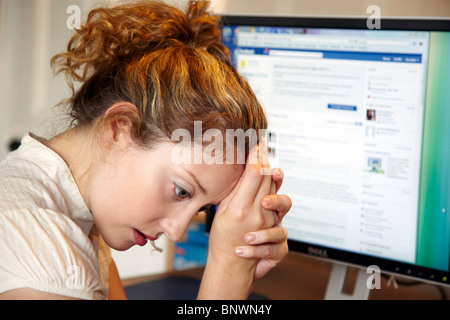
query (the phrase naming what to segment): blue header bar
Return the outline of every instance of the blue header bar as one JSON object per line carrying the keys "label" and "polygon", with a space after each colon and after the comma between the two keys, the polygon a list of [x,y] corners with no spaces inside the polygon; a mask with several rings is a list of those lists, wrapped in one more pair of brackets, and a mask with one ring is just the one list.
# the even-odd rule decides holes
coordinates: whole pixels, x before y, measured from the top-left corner
{"label": "blue header bar", "polygon": [[285,56],[289,56],[289,52],[293,52],[293,57],[295,57],[295,53],[301,52],[305,52],[316,53],[322,54],[322,59],[337,59],[352,60],[375,61],[386,62],[409,63],[422,63],[422,55],[420,54],[387,53],[369,52],[336,51],[305,50],[282,49],[266,48],[244,48],[242,47],[237,49],[237,53],[249,54],[264,55],[270,55],[270,50],[282,51],[286,53]]}

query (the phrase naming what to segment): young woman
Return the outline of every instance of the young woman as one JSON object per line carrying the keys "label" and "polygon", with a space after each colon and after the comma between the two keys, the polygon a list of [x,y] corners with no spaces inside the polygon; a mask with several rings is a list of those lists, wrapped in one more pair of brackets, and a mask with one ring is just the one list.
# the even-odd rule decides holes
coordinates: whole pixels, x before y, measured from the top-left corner
{"label": "young woman", "polygon": [[[173,241],[180,240],[194,215],[209,205],[220,204],[211,230],[208,259],[198,297],[203,299],[244,298],[250,293],[254,280],[264,275],[287,255],[287,234],[280,222],[292,205],[289,197],[275,194],[282,181],[282,171],[273,169],[268,176],[264,143],[254,146],[248,138],[243,149],[235,140],[219,139],[199,142],[196,124],[201,123],[201,138],[211,131],[225,135],[229,129],[258,132],[267,127],[264,112],[250,88],[231,65],[228,50],[221,44],[217,18],[207,12],[208,2],[190,2],[185,13],[164,3],[146,1],[138,4],[96,9],[90,13],[86,23],[69,42],[67,51],[56,56],[51,60],[57,72],[63,72],[74,93],[68,104],[72,121],[71,128],[48,141],[30,134],[24,137],[20,148],[6,157],[0,165],[0,298],[98,299],[123,297],[108,247],[121,250],[155,241],[163,234]],[[176,129],[186,130],[192,138],[180,148],[195,161],[195,150],[208,151],[218,162],[179,161],[180,144],[172,138]],[[258,160],[252,162],[218,161],[238,158]],[[81,83],[76,89],[74,81]]]}

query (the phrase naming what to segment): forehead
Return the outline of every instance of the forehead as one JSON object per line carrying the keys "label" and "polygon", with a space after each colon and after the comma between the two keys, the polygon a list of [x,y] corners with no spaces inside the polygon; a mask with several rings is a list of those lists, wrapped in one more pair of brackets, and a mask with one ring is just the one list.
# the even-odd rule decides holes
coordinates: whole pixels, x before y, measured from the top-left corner
{"label": "forehead", "polygon": [[232,164],[184,164],[180,165],[182,169],[191,173],[205,190],[208,198],[211,198],[210,203],[218,203],[224,199],[233,189],[237,183],[244,169],[244,165]]}

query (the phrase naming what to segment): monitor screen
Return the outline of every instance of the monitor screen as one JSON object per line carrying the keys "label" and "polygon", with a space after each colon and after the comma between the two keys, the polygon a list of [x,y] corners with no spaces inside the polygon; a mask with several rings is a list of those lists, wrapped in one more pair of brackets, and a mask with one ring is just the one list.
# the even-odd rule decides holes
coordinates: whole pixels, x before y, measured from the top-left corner
{"label": "monitor screen", "polygon": [[294,204],[282,224],[289,230],[289,250],[362,266],[377,265],[383,271],[397,273],[443,284],[448,284],[450,258],[450,189],[450,20],[381,20],[381,29],[368,29],[364,19],[329,19],[226,16],[222,29],[222,41],[230,50],[234,65],[250,84],[265,110],[268,118],[268,151],[272,166],[281,168],[286,173],[280,193],[289,194]]}

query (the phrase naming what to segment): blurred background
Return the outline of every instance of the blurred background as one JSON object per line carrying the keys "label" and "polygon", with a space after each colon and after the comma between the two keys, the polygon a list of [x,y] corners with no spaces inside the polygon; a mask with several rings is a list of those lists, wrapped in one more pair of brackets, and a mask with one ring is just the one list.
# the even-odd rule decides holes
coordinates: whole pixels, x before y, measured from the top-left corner
{"label": "blurred background", "polygon": [[[90,9],[97,6],[118,4],[127,1],[99,0],[0,0],[0,159],[4,157],[12,145],[20,141],[21,137],[29,131],[44,137],[52,137],[68,127],[68,119],[64,117],[61,107],[57,107],[58,102],[71,95],[62,76],[54,77],[49,62],[53,55],[64,50],[73,32],[72,25],[84,21]],[[259,14],[309,16],[349,16],[368,17],[367,8],[372,5],[377,5],[380,9],[382,19],[388,17],[405,17],[409,18],[420,17],[450,17],[450,0],[279,0],[213,0],[211,5],[214,12],[228,14]],[[166,239],[159,239],[156,244],[165,250],[162,254],[153,251],[150,246],[139,248],[135,247],[125,252],[113,252],[121,277],[127,278],[163,272],[173,268],[174,264],[172,247]],[[186,6],[187,0],[166,0],[181,7]]]}

